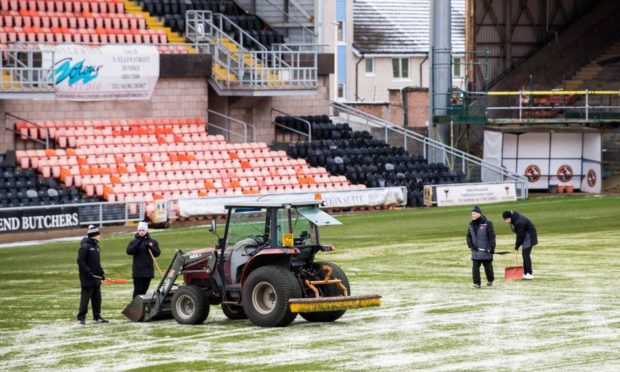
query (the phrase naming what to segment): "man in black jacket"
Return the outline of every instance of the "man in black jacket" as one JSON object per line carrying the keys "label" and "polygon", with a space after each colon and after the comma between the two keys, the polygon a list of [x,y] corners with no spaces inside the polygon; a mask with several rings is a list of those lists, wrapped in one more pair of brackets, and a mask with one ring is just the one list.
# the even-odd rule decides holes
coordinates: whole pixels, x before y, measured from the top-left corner
{"label": "man in black jacket", "polygon": [[137,230],[134,238],[128,245],[127,250],[127,254],[133,256],[132,274],[134,285],[134,289],[132,298],[146,293],[149,287],[151,279],[154,277],[153,260],[160,255],[159,243],[148,234],[148,224],[145,222],[139,222]]}
{"label": "man in black jacket", "polygon": [[511,229],[516,235],[515,250],[518,250],[522,245],[523,249],[522,252],[524,271],[523,279],[531,280],[534,279],[532,267],[531,254],[532,249],[538,242],[536,229],[532,222],[526,217],[515,211],[504,211],[502,215],[505,222],[510,225]]}
{"label": "man in black jacket", "polygon": [[467,243],[472,253],[471,257],[472,261],[472,272],[474,287],[479,289],[481,285],[480,266],[484,265],[485,273],[487,280],[487,286],[492,286],[494,279],[494,275],[492,263],[496,244],[496,238],[492,222],[482,215],[481,209],[477,206],[472,209],[471,216],[472,220],[468,226]]}
{"label": "man in black jacket", "polygon": [[87,236],[82,239],[78,253],[77,261],[81,286],[81,295],[79,311],[77,317],[79,324],[84,325],[89,301],[91,301],[94,321],[98,323],[108,323],[108,321],[101,317],[101,291],[100,289],[101,281],[105,279],[104,271],[100,263],[100,250],[99,245],[100,233],[97,227],[93,225],[89,225],[87,232]]}

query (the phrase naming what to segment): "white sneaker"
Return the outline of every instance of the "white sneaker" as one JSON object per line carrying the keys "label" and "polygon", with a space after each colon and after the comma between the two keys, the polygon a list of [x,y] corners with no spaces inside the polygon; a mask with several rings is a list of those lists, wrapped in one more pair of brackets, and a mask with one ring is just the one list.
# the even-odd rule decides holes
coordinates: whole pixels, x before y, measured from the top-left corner
{"label": "white sneaker", "polygon": [[523,277],[523,279],[528,280],[533,280],[534,278],[533,274],[525,274]]}

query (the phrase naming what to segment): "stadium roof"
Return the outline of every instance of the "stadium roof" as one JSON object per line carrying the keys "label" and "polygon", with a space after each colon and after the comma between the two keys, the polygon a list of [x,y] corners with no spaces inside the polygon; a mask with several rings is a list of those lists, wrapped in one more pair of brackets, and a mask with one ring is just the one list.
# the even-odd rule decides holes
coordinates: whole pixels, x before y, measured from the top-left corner
{"label": "stadium roof", "polygon": [[[430,0],[355,0],[354,5],[354,47],[364,54],[415,54],[428,53],[430,49]],[[452,0],[452,52],[463,53],[465,49],[465,0]]]}

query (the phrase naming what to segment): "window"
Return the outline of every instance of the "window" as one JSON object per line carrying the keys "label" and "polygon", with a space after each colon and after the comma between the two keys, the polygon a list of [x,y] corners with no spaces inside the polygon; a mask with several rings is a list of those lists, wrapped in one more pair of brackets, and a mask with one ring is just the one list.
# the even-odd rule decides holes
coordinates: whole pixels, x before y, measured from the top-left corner
{"label": "window", "polygon": [[374,59],[371,58],[367,58],[365,61],[365,70],[366,74],[374,74]]}
{"label": "window", "polygon": [[344,21],[337,21],[337,42],[342,43],[346,42],[345,41]]}
{"label": "window", "polygon": [[339,83],[337,87],[337,98],[342,100],[343,99],[345,98],[345,84],[343,83]]}
{"label": "window", "polygon": [[453,58],[453,73],[452,71],[453,77],[462,77],[462,73],[461,58]]}
{"label": "window", "polygon": [[408,79],[409,77],[409,59],[407,58],[394,58],[392,59],[393,71],[393,75],[394,79]]}

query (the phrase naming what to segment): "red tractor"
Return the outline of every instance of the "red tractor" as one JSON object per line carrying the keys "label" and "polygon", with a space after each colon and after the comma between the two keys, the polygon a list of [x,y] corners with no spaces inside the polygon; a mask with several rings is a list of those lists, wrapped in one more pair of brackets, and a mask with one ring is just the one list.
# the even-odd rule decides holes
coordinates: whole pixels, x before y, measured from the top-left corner
{"label": "red tractor", "polygon": [[[217,247],[196,250],[185,253],[178,250],[154,293],[136,297],[123,312],[132,321],[148,321],[171,316],[181,324],[200,324],[206,320],[211,305],[221,304],[224,314],[230,319],[249,319],[256,325],[266,327],[285,326],[291,323],[299,314],[309,322],[331,322],[341,317],[347,309],[380,305],[380,295],[351,296],[349,282],[345,273],[339,266],[331,262],[314,260],[317,253],[332,251],[333,246],[320,244],[319,226],[341,224],[337,220],[320,209],[320,201],[312,202],[270,203],[248,203],[226,206],[228,217],[223,237],[218,237]],[[215,222],[211,221],[211,232],[217,235]],[[178,276],[183,276],[183,284],[175,284]]]}

